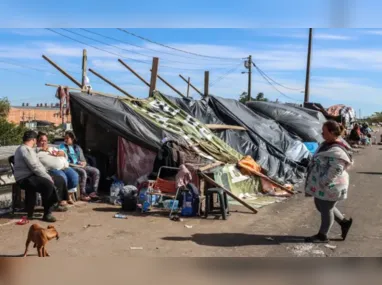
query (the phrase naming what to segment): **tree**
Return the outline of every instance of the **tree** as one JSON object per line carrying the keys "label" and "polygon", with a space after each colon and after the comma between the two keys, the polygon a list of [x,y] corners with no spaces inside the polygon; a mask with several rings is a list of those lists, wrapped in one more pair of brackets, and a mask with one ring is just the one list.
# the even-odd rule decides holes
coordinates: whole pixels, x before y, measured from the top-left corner
{"label": "tree", "polygon": [[243,103],[244,105],[248,100],[248,94],[247,92],[243,92],[240,96],[239,102]]}
{"label": "tree", "polygon": [[[265,98],[264,93],[261,92],[257,94],[256,98],[251,97],[251,101],[261,101],[268,102],[268,100],[269,99]],[[247,102],[248,102],[248,93],[246,92],[242,92],[242,95],[241,93],[239,101],[244,104]]]}
{"label": "tree", "polygon": [[17,145],[22,143],[22,139],[23,135],[26,130],[26,128],[22,126],[19,126],[9,122],[4,118],[0,118],[0,144],[1,146],[12,145]]}
{"label": "tree", "polygon": [[261,101],[268,102],[268,100],[269,99],[265,98],[264,93],[261,92],[257,94],[255,101]]}
{"label": "tree", "polygon": [[7,118],[10,111],[10,103],[8,99],[8,98],[5,97],[0,99],[0,118],[6,119]]}

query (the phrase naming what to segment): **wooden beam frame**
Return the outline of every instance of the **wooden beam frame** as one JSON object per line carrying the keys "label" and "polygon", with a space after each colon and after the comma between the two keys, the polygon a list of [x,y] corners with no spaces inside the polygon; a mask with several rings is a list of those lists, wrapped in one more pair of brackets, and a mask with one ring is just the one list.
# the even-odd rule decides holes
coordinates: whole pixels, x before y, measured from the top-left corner
{"label": "wooden beam frame", "polygon": [[258,213],[259,212],[250,205],[238,197],[215,181],[203,172],[199,171],[199,174],[204,180],[213,185],[216,187],[223,189],[226,194],[231,197],[250,210],[254,213]]}
{"label": "wooden beam frame", "polygon": [[187,87],[187,91],[186,95],[187,99],[189,97],[190,85],[190,77],[188,77]]}
{"label": "wooden beam frame", "polygon": [[82,88],[82,84],[73,77],[62,68],[50,59],[44,55],[41,56],[47,61],[59,71],[65,76],[69,79],[79,87]]}
{"label": "wooden beam frame", "polygon": [[186,98],[186,96],[184,95],[178,90],[168,82],[164,79],[158,74],[157,73],[157,77],[164,83],[169,87],[175,92],[179,95],[184,98]]}
{"label": "wooden beam frame", "polygon": [[206,98],[209,94],[209,71],[205,71],[204,80],[204,95]]}
{"label": "wooden beam frame", "polygon": [[[92,91],[88,91],[92,94],[100,95],[109,97],[117,99],[126,99],[126,97],[118,96],[119,95],[110,94],[98,91],[90,90]],[[53,84],[47,83],[45,85],[50,87],[54,87],[57,88],[64,85]],[[78,91],[82,92],[84,91],[80,88],[65,86],[69,89]]]}
{"label": "wooden beam frame", "polygon": [[104,81],[109,84],[113,87],[118,90],[125,95],[132,99],[135,99],[135,97],[134,97],[124,90],[112,82],[95,71],[91,69],[89,69],[89,71]]}
{"label": "wooden beam frame", "polygon": [[153,91],[156,90],[156,85],[158,70],[159,62],[159,58],[155,57],[154,56],[152,63],[151,75],[150,86],[149,93],[149,97],[152,97],[153,95]]}
{"label": "wooden beam frame", "polygon": [[142,77],[133,69],[129,66],[123,61],[120,59],[118,59],[119,62],[131,72],[137,77],[145,84],[149,87],[150,87],[150,83],[149,83]]}
{"label": "wooden beam frame", "polygon": [[82,89],[85,90],[86,90],[85,81],[85,79],[87,75],[87,50],[85,49],[83,50],[82,65]]}
{"label": "wooden beam frame", "polygon": [[[190,82],[189,84],[191,87],[192,88],[199,94],[202,96],[204,96],[204,94],[199,90]],[[187,83],[188,83],[188,80],[185,78],[180,74],[179,73],[179,77]]]}

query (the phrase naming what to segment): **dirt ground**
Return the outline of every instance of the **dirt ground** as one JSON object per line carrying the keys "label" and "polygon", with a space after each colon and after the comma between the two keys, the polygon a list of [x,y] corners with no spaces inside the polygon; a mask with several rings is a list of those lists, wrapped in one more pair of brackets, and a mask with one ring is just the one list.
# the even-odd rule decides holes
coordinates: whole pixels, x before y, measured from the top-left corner
{"label": "dirt ground", "polygon": [[[381,146],[372,146],[364,149],[355,155],[355,167],[350,171],[351,179],[351,187],[349,191],[349,200],[339,203],[339,209],[355,220],[346,242],[339,241],[339,228],[335,224],[330,235],[334,240],[330,242],[336,249],[327,248],[323,245],[302,244],[303,237],[317,233],[319,225],[319,216],[315,209],[311,198],[305,198],[303,194],[299,194],[285,202],[274,204],[261,209],[256,215],[241,207],[236,207],[227,221],[208,219],[185,219],[180,222],[170,221],[167,216],[153,215],[142,216],[130,214],[127,220],[112,218],[119,208],[104,204],[81,204],[72,208],[66,213],[56,213],[58,221],[55,225],[61,235],[59,241],[53,240],[48,244],[49,253],[54,257],[79,256],[83,257],[104,256],[145,256],[210,257],[233,256],[315,256],[319,257],[332,256],[382,256],[382,194],[381,187],[382,177]],[[29,225],[16,226],[13,221],[2,219],[0,227],[0,256],[16,256],[22,254]],[[36,256],[36,250],[30,247],[30,256]],[[44,222],[36,221],[45,226]]]}

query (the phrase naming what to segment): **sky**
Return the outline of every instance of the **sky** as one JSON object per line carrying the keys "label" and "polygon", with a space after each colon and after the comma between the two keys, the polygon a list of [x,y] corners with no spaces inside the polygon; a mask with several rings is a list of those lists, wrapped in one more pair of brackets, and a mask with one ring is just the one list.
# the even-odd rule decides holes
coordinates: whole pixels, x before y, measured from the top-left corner
{"label": "sky", "polygon": [[[272,81],[272,86],[254,68],[252,82],[252,94],[263,92],[267,98],[284,102],[302,103],[304,93],[308,37],[308,27],[313,27],[313,40],[310,89],[311,101],[318,102],[327,107],[339,103],[349,105],[364,116],[382,110],[382,82],[379,77],[382,70],[382,30],[377,23],[373,23],[379,2],[368,0],[362,2],[349,0],[347,5],[331,6],[325,1],[266,1],[237,1],[234,6],[230,1],[204,1],[202,7],[199,0],[185,3],[165,1],[155,4],[144,1],[127,5],[127,1],[108,1],[108,5],[89,1],[76,1],[75,11],[68,11],[68,1],[47,5],[47,1],[18,1],[19,5],[10,5],[11,1],[1,1],[0,6],[0,74],[1,97],[7,96],[13,105],[45,103],[55,102],[55,88],[45,86],[46,83],[76,86],[43,59],[41,55],[46,55],[61,66],[81,82],[82,49],[87,48],[88,66],[120,86],[135,97],[144,98],[148,96],[148,88],[116,60],[122,59],[149,82],[152,57],[159,56],[159,74],[183,93],[186,93],[186,83],[179,78],[179,74],[191,78],[191,82],[202,91],[204,82],[204,70],[210,71],[210,94],[227,98],[238,98],[247,88],[247,74],[242,74],[244,69],[243,58],[252,55],[253,61]],[[120,95],[122,94],[88,71],[88,76],[94,90]],[[145,38],[189,53],[181,52],[138,38],[114,27],[119,27]],[[158,80],[157,89],[168,95],[178,95]],[[195,98],[201,97],[191,89],[191,95]],[[373,10],[367,9],[369,5],[375,5]],[[260,11],[273,11],[266,14]]]}

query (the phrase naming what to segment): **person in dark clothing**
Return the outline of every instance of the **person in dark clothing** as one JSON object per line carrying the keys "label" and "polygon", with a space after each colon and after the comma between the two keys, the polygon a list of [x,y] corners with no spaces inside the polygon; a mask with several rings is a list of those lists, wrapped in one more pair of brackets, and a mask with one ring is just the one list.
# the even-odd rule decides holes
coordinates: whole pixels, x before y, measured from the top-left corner
{"label": "person in dark clothing", "polygon": [[359,143],[361,139],[361,133],[360,128],[358,124],[355,124],[353,128],[350,133],[349,137],[349,141],[352,143],[359,144]]}
{"label": "person in dark clothing", "polygon": [[33,218],[33,213],[35,204],[36,192],[41,194],[42,202],[44,209],[44,213],[43,220],[47,222],[55,222],[56,220],[52,213],[55,204],[59,202],[59,196],[56,190],[55,182],[63,192],[65,188],[61,188],[66,184],[63,178],[59,177],[52,178],[47,172],[44,166],[40,162],[34,148],[36,144],[37,133],[29,130],[24,133],[22,145],[18,147],[15,153],[14,174],[16,182],[20,185],[21,188],[25,190],[28,203],[27,203],[28,218]]}

